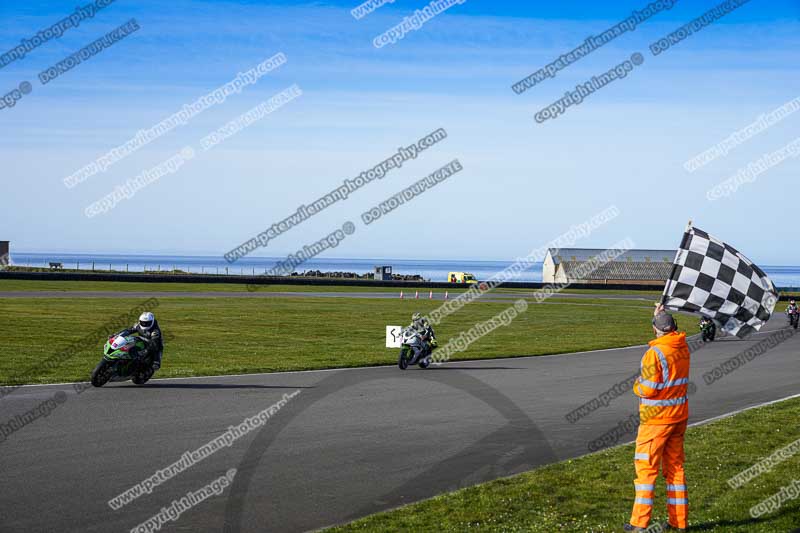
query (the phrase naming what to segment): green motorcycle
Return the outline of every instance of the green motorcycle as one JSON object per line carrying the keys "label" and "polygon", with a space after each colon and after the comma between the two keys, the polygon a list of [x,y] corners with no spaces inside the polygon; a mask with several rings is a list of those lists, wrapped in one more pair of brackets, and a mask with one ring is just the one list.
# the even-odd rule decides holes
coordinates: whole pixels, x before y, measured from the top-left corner
{"label": "green motorcycle", "polygon": [[96,387],[101,387],[110,381],[126,381],[130,379],[135,385],[143,385],[155,374],[148,359],[144,355],[148,346],[144,340],[135,336],[111,335],[103,348],[103,358],[91,373],[91,384]]}
{"label": "green motorcycle", "polygon": [[714,322],[710,319],[706,317],[703,317],[700,322],[700,326],[702,335],[702,340],[705,342],[713,342],[715,338],[716,334],[716,326]]}

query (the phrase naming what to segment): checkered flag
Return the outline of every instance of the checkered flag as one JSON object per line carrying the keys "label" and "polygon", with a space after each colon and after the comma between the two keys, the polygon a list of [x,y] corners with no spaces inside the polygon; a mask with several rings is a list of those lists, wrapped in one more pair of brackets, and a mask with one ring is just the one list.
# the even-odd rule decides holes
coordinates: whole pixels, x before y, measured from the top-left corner
{"label": "checkered flag", "polygon": [[675,259],[671,275],[665,287],[662,303],[670,310],[686,311],[711,318],[727,333],[743,338],[760,329],[770,318],[778,300],[778,294],[773,283],[762,270],[734,248],[699,229],[688,226]]}

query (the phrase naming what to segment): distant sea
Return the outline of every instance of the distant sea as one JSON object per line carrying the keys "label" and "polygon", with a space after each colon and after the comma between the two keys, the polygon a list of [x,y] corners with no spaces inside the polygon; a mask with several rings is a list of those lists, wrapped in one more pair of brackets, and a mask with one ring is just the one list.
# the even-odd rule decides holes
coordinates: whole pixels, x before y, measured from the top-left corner
{"label": "distant sea", "polygon": [[[93,263],[96,270],[118,270],[135,272],[178,269],[193,273],[219,273],[237,275],[263,274],[285,258],[244,258],[230,266],[222,257],[208,256],[127,255],[79,254],[61,253],[11,253],[12,265],[46,267],[49,262],[61,262],[65,268],[91,270]],[[361,274],[373,271],[376,265],[392,265],[394,274],[420,275],[429,281],[446,281],[448,272],[453,271],[471,272],[479,279],[487,279],[511,265],[514,261],[433,260],[382,259],[334,259],[314,258],[294,269],[300,273],[309,270],[352,272]],[[800,287],[800,266],[778,266],[760,265],[778,287]],[[542,280],[542,266],[540,262],[532,268],[515,277],[516,281],[537,282]]]}

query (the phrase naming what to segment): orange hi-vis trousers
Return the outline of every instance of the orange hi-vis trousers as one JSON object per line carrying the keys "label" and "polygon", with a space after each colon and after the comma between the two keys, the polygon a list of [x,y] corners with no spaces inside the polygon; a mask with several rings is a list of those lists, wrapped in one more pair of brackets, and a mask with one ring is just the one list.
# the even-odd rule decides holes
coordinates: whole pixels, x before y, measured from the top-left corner
{"label": "orange hi-vis trousers", "polygon": [[640,424],[638,432],[634,460],[637,477],[635,481],[635,501],[630,521],[631,525],[647,529],[652,515],[654,492],[654,484],[661,468],[667,484],[667,503],[669,523],[674,528],[687,528],[688,508],[688,496],[684,468],[684,438],[687,425],[687,421],[673,424]]}

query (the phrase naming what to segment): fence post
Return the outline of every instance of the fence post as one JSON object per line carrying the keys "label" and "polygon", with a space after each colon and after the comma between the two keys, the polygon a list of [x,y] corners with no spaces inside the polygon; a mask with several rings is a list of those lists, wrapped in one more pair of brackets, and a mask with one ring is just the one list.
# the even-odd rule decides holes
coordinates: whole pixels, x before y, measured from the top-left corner
{"label": "fence post", "polygon": [[92,265],[92,270],[94,273],[95,269],[95,263],[93,260]]}

